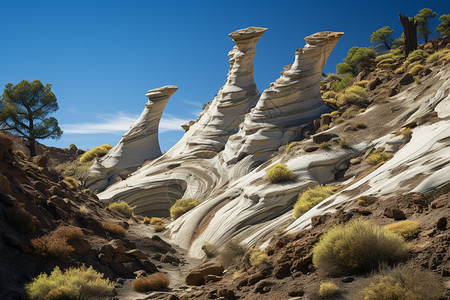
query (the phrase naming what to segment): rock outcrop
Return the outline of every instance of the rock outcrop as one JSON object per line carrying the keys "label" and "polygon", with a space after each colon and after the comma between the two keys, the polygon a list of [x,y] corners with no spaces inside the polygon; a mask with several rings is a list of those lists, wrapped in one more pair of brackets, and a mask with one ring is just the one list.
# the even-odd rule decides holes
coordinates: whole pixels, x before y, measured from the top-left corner
{"label": "rock outcrop", "polygon": [[92,190],[102,191],[108,186],[117,181],[117,176],[123,172],[128,174],[135,171],[144,161],[154,159],[162,155],[160,148],[158,137],[158,128],[163,111],[170,97],[177,91],[178,87],[170,85],[159,88],[149,90],[146,95],[149,99],[145,105],[144,109],[137,121],[132,125],[130,130],[124,134],[118,144],[110,150],[108,154],[103,157],[96,160],[90,170],[90,174],[86,186]]}

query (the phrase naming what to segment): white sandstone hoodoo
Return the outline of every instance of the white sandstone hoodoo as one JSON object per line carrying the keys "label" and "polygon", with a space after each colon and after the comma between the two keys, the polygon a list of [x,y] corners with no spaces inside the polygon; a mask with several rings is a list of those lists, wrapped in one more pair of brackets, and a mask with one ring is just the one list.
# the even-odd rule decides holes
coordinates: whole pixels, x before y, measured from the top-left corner
{"label": "white sandstone hoodoo", "polygon": [[170,85],[159,88],[149,90],[146,95],[149,99],[145,105],[144,109],[137,121],[132,125],[130,130],[122,136],[122,138],[116,146],[110,150],[108,154],[101,158],[96,160],[90,170],[87,186],[92,190],[102,191],[108,186],[117,181],[117,176],[122,173],[130,173],[135,171],[146,160],[154,159],[162,155],[158,138],[158,128],[163,111],[170,97],[177,91],[178,87]]}

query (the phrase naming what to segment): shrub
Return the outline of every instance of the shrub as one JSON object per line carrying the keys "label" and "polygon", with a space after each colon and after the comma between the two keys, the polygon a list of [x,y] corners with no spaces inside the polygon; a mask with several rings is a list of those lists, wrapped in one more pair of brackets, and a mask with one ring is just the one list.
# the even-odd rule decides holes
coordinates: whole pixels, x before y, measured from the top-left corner
{"label": "shrub", "polygon": [[172,219],[175,220],[184,214],[197,206],[202,202],[196,199],[178,199],[170,209],[170,214]]}
{"label": "shrub", "polygon": [[332,186],[326,186],[318,185],[313,188],[308,188],[308,190],[302,193],[300,193],[297,201],[294,206],[293,218],[294,216],[295,220],[308,211],[313,207],[319,203],[333,194],[336,188]]}
{"label": "shrub", "polygon": [[268,170],[267,175],[268,179],[273,183],[283,182],[285,181],[292,180],[294,177],[294,172],[287,167],[286,165],[282,164],[277,164],[273,166]]}
{"label": "shrub", "polygon": [[330,148],[330,144],[329,146],[328,142],[321,142],[323,143],[319,144],[319,148],[325,150],[329,150]]}
{"label": "shrub", "polygon": [[342,124],[344,121],[345,120],[341,118],[337,118],[339,119],[336,119],[335,124]]}
{"label": "shrub", "polygon": [[345,135],[341,135],[339,138],[339,142],[341,147],[343,148],[347,148],[349,147],[349,143]]}
{"label": "shrub", "polygon": [[73,144],[70,144],[69,148],[74,148],[75,147],[76,149],[76,145],[72,143]]}
{"label": "shrub", "polygon": [[321,127],[323,131],[325,131],[329,129],[329,125],[327,124],[323,124],[325,125],[321,125],[323,126]]}
{"label": "shrub", "polygon": [[246,252],[246,248],[240,244],[237,240],[230,240],[225,244],[223,249],[219,254],[219,260],[222,265],[227,269],[233,269],[240,268],[242,264],[242,260]]}
{"label": "shrub", "polygon": [[84,235],[80,227],[72,226],[68,225],[70,226],[59,226],[52,234],[53,236],[67,239],[68,241],[73,240],[80,239],[84,237]]}
{"label": "shrub", "polygon": [[70,255],[74,250],[71,246],[67,244],[67,239],[63,237],[54,235],[47,235],[31,240],[31,243],[35,250],[36,254],[44,258],[57,259],[63,259]]}
{"label": "shrub", "polygon": [[336,111],[331,112],[330,115],[333,117],[335,117],[339,115],[340,113],[340,112],[336,110]]}
{"label": "shrub", "polygon": [[446,49],[445,49],[438,51],[432,54],[426,59],[426,63],[433,63],[439,60],[443,57],[448,53],[450,53],[450,50]]}
{"label": "shrub", "polygon": [[80,159],[80,163],[82,163],[90,161],[97,157],[101,157],[107,154],[112,147],[112,146],[108,144],[104,144],[96,147],[93,149],[86,152],[82,155]]}
{"label": "shrub", "polygon": [[22,151],[21,150],[17,150],[15,153],[15,155],[23,159],[27,159],[27,158],[26,154]]}
{"label": "shrub", "polygon": [[73,190],[79,188],[79,184],[78,183],[74,178],[70,177],[66,177],[63,181],[69,188]]}
{"label": "shrub", "polygon": [[406,259],[408,255],[408,248],[403,238],[396,234],[383,229],[380,227],[362,219],[355,219],[344,225],[338,225],[334,227],[321,236],[320,241],[313,247],[313,262],[316,267],[320,269],[326,270],[331,273],[349,272],[370,271],[378,267],[380,263],[384,263],[393,264]]}
{"label": "shrub", "polygon": [[163,223],[163,219],[158,217],[150,217],[152,218],[145,217],[144,219],[144,223],[154,225],[159,223]]}
{"label": "shrub", "polygon": [[290,152],[291,148],[298,144],[298,142],[293,142],[289,143],[289,144],[286,149],[286,153],[288,154]]}
{"label": "shrub", "polygon": [[30,234],[35,232],[36,228],[34,222],[34,216],[27,211],[21,208],[17,207],[12,207],[7,209],[6,210],[6,221],[16,230],[24,234]]}
{"label": "shrub", "polygon": [[97,272],[91,267],[71,268],[63,272],[62,272],[57,265],[53,270],[50,275],[43,273],[32,280],[32,282],[26,285],[25,289],[30,299],[89,299],[102,297],[107,298],[112,295],[114,287],[112,283],[107,279],[102,279],[103,275]]}
{"label": "shrub", "polygon": [[386,153],[383,151],[375,151],[371,153],[366,159],[367,162],[372,165],[376,165],[381,164],[386,162],[394,156],[391,154]]}
{"label": "shrub", "polygon": [[81,205],[79,209],[79,213],[83,215],[88,215],[90,211],[87,207],[87,206],[83,204],[84,205]]}
{"label": "shrub", "polygon": [[323,93],[322,97],[325,98],[335,98],[336,96],[336,92],[332,91],[325,91],[327,92]]}
{"label": "shrub", "polygon": [[381,55],[378,56],[374,59],[378,62],[382,61],[386,59],[389,59],[394,57],[394,53],[391,52]]}
{"label": "shrub", "polygon": [[347,74],[345,74],[340,81],[335,81],[332,86],[332,88],[335,92],[339,92],[343,90],[351,84],[353,80],[353,74],[349,73]]}
{"label": "shrub", "polygon": [[373,276],[369,281],[369,285],[359,293],[361,297],[366,300],[403,299],[401,300],[435,299],[439,299],[443,290],[442,286],[437,275],[430,271],[425,271],[409,266],[399,266],[389,270],[383,270],[378,274]]}
{"label": "shrub", "polygon": [[354,125],[354,127],[359,129],[363,129],[367,128],[367,125],[363,122],[356,122]]}
{"label": "shrub", "polygon": [[268,259],[268,255],[265,252],[257,250],[253,250],[250,255],[249,260],[251,265],[255,267],[257,267],[263,264],[263,263],[267,263]]}
{"label": "shrub", "polygon": [[361,109],[357,112],[359,113],[363,113],[367,110],[365,109]]}
{"label": "shrub", "polygon": [[363,81],[355,82],[354,85],[359,86],[365,88],[366,86],[369,82],[368,80],[361,80]]}
{"label": "shrub", "polygon": [[411,63],[417,61],[419,61],[425,58],[426,54],[423,50],[418,49],[410,53],[409,54],[406,60],[410,62]]}
{"label": "shrub", "polygon": [[404,238],[407,239],[411,239],[417,237],[420,231],[420,227],[421,223],[416,221],[406,220],[402,221],[388,225],[387,224],[384,228],[389,231],[396,233],[400,235]]}
{"label": "shrub", "polygon": [[321,283],[319,290],[319,296],[325,298],[329,298],[336,294],[336,293],[338,289],[337,285],[331,282]]}
{"label": "shrub", "polygon": [[165,274],[161,273],[155,273],[145,277],[141,277],[134,280],[132,286],[133,289],[139,292],[143,292],[156,291],[164,289],[168,287],[170,283],[169,279],[168,278]]}
{"label": "shrub", "polygon": [[161,232],[165,230],[166,228],[166,226],[164,224],[160,223],[153,225],[153,227],[156,233],[157,232]]}
{"label": "shrub", "polygon": [[410,69],[409,73],[414,76],[418,74],[422,69],[423,71],[424,66],[420,64],[416,65]]}
{"label": "shrub", "polygon": [[117,201],[119,202],[114,202],[109,204],[109,208],[113,210],[121,213],[124,215],[129,216],[132,214],[133,210],[136,207],[130,207],[128,203],[123,201]]}
{"label": "shrub", "polygon": [[357,111],[348,109],[348,110],[345,111],[341,116],[341,118],[346,119],[350,118],[356,115],[357,114],[359,113]]}
{"label": "shrub", "polygon": [[387,67],[396,62],[396,60],[392,58],[387,58],[381,61],[376,65],[379,67]]}
{"label": "shrub", "polygon": [[119,236],[124,236],[125,234],[125,230],[121,225],[107,222],[102,222],[101,224],[103,229],[111,233],[112,234]]}

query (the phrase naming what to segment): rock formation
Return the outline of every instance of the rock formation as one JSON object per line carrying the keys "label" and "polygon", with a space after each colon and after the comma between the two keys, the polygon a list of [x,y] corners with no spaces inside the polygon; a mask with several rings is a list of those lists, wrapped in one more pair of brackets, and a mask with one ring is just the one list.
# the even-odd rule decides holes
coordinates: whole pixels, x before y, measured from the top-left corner
{"label": "rock formation", "polygon": [[159,88],[149,90],[146,95],[149,99],[145,105],[144,109],[137,121],[132,125],[130,130],[124,134],[118,144],[110,150],[108,154],[103,157],[96,160],[91,168],[89,177],[87,181],[87,186],[92,190],[102,191],[108,186],[117,181],[117,177],[120,173],[124,172],[128,174],[135,171],[144,161],[154,159],[162,155],[160,148],[158,137],[158,128],[162,114],[166,104],[172,95],[177,91],[178,87],[170,85]]}

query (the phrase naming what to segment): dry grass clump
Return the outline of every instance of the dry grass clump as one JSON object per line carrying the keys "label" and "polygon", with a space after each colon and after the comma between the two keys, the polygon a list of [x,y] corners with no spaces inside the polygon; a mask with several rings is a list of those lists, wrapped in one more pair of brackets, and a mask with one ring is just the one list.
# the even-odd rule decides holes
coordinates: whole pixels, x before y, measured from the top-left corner
{"label": "dry grass clump", "polygon": [[65,177],[63,181],[70,189],[75,190],[73,189],[77,189],[79,188],[79,184],[78,184],[77,180],[73,179],[75,178],[69,177]]}
{"label": "dry grass clump", "polygon": [[319,148],[325,150],[329,150],[330,148],[330,146],[328,142],[321,142],[323,143],[319,144]]}
{"label": "dry grass clump", "polygon": [[155,273],[148,276],[138,278],[133,281],[132,288],[137,291],[145,293],[146,292],[162,290],[163,289],[168,288],[170,282],[168,278],[165,274],[161,273]]}
{"label": "dry grass clump", "polygon": [[161,232],[165,230],[166,228],[165,224],[161,223],[160,223],[153,225],[153,227],[156,233],[157,232]]}
{"label": "dry grass clump", "polygon": [[344,119],[340,118],[336,119],[334,122],[336,124],[340,124],[344,123]]}
{"label": "dry grass clump", "polygon": [[52,234],[53,236],[67,239],[68,241],[73,240],[80,239],[84,237],[84,235],[81,228],[74,226],[69,225],[67,226],[59,226]]}
{"label": "dry grass clump", "polygon": [[330,128],[329,124],[323,124],[321,128],[324,132],[325,131],[329,129]]}
{"label": "dry grass clump", "polygon": [[27,159],[27,158],[26,154],[22,151],[21,150],[17,150],[15,153],[16,156],[22,158],[20,159],[25,159],[23,160]]}
{"label": "dry grass clump", "polygon": [[362,122],[356,122],[354,125],[354,127],[359,129],[363,129],[367,128],[367,126],[364,122],[360,121]]}
{"label": "dry grass clump", "polygon": [[170,209],[170,213],[172,220],[175,220],[184,214],[197,206],[201,203],[201,201],[196,199],[179,199],[174,203]]}
{"label": "dry grass clump", "polygon": [[112,146],[108,144],[104,144],[96,147],[91,150],[88,151],[83,154],[80,159],[80,163],[88,162],[92,160],[97,157],[101,157],[107,154],[112,147]]}
{"label": "dry grass clump", "polygon": [[409,54],[406,60],[410,62],[410,63],[422,60],[425,58],[426,58],[427,54],[422,50],[418,49],[410,53]]}
{"label": "dry grass clump", "polygon": [[416,65],[410,69],[409,73],[414,76],[418,74],[419,72],[423,70],[424,66],[420,64]]}
{"label": "dry grass clump", "polygon": [[295,220],[308,211],[313,207],[319,203],[333,194],[337,189],[336,187],[323,185],[318,185],[313,188],[309,188],[306,192],[300,193],[297,201],[294,206],[293,218],[294,216]]}
{"label": "dry grass clump", "polygon": [[403,66],[401,66],[394,71],[395,74],[402,74],[407,71],[408,67],[409,67],[410,63],[409,61],[405,61],[402,65]]}
{"label": "dry grass clump", "polygon": [[405,300],[419,300],[424,299],[435,300],[440,299],[443,288],[437,275],[430,271],[425,271],[409,266],[399,266],[393,269],[381,270],[379,274],[375,275],[369,280],[369,284],[359,293],[361,299],[368,300],[400,299]]}
{"label": "dry grass clump", "polygon": [[441,50],[436,52],[427,57],[426,62],[427,63],[433,63],[440,60],[442,58],[448,53],[450,53],[450,50],[448,49],[443,49]]}
{"label": "dry grass clump", "polygon": [[60,226],[54,231],[49,235],[44,236],[31,240],[31,244],[32,244],[34,248],[36,253],[40,256],[45,258],[56,259],[62,259],[66,257],[71,254],[74,250],[68,243],[69,241],[78,240],[84,237],[84,235],[80,227],[73,226]]}
{"label": "dry grass clump", "polygon": [[376,165],[384,163],[391,159],[394,156],[391,154],[385,153],[384,151],[380,151],[376,150],[377,151],[373,151],[366,159],[367,162],[372,165]]}
{"label": "dry grass clump", "polygon": [[403,238],[376,225],[362,219],[355,219],[344,225],[338,225],[329,230],[321,236],[320,241],[313,247],[313,262],[316,268],[322,269],[328,272],[333,273],[370,271],[376,269],[380,263],[394,264],[406,259],[408,255],[408,248]]}
{"label": "dry grass clump", "polygon": [[358,115],[358,111],[352,110],[346,110],[341,116],[341,118],[346,119],[350,118],[356,115],[357,113]]}
{"label": "dry grass clump", "polygon": [[389,231],[396,233],[402,236],[403,238],[408,239],[412,239],[418,236],[418,235],[420,231],[420,227],[421,223],[416,221],[408,220],[404,220],[406,221],[402,221],[388,225],[387,224],[384,228]]}
{"label": "dry grass clump", "polygon": [[394,57],[394,53],[393,52],[389,52],[389,53],[377,56],[375,59],[376,62],[378,62],[382,61],[386,59],[390,59]]}
{"label": "dry grass clump", "polygon": [[368,80],[364,80],[356,82],[353,84],[364,88],[366,87],[366,86],[369,82]]}
{"label": "dry grass clump", "polygon": [[339,135],[339,142],[341,147],[344,148],[349,148],[349,143],[345,135],[341,135],[340,137]]}
{"label": "dry grass clump", "polygon": [[113,210],[121,213],[124,215],[129,216],[132,214],[133,210],[136,207],[132,207],[126,202],[122,201],[118,201],[116,202],[110,203],[108,207]]}
{"label": "dry grass clump", "polygon": [[289,144],[286,149],[286,153],[288,154],[290,152],[291,148],[298,144],[298,142],[293,142],[289,143]]}
{"label": "dry grass clump", "polygon": [[294,179],[294,172],[287,167],[286,165],[282,164],[276,164],[269,169],[266,175],[267,175],[268,179],[273,183],[275,183],[287,181]]}
{"label": "dry grass clump", "polygon": [[323,298],[329,298],[333,296],[337,293],[338,287],[337,285],[331,282],[325,282],[320,285],[319,292],[319,296]]}
{"label": "dry grass clump", "polygon": [[388,58],[381,60],[377,65],[377,67],[388,67],[390,66],[396,62],[396,60],[392,58]]}
{"label": "dry grass clump", "polygon": [[82,204],[79,208],[79,213],[82,215],[87,215],[91,212],[90,211],[87,207],[87,206],[83,204],[83,206]]}
{"label": "dry grass clump", "polygon": [[34,216],[27,211],[21,208],[17,207],[12,207],[7,209],[6,210],[6,221],[16,230],[24,234],[30,234],[35,232],[36,228],[34,222]]}
{"label": "dry grass clump", "polygon": [[374,197],[367,196],[363,196],[357,200],[356,204],[359,206],[368,206],[376,202],[376,198]]}
{"label": "dry grass clump", "polygon": [[219,260],[222,265],[227,269],[238,269],[241,267],[243,258],[246,252],[246,248],[240,244],[237,240],[230,240],[225,244],[223,249],[219,254]]}
{"label": "dry grass clump", "polygon": [[158,217],[150,217],[152,218],[145,217],[144,219],[144,223],[147,224],[154,225],[159,223],[163,223],[163,219]]}
{"label": "dry grass clump", "polygon": [[125,234],[125,230],[121,225],[108,222],[102,222],[101,224],[103,229],[114,235],[119,236],[124,236]]}
{"label": "dry grass clump", "polygon": [[263,263],[267,263],[268,259],[268,256],[264,251],[254,250],[250,253],[249,261],[251,266],[257,267],[263,264]]}
{"label": "dry grass clump", "polygon": [[43,273],[33,279],[31,283],[27,284],[25,288],[27,294],[30,299],[79,299],[108,298],[112,295],[114,287],[112,283],[107,279],[103,279],[103,274],[97,272],[91,267],[87,268],[84,266],[80,268],[71,268],[63,272],[62,272],[57,265],[53,270],[50,275]]}

